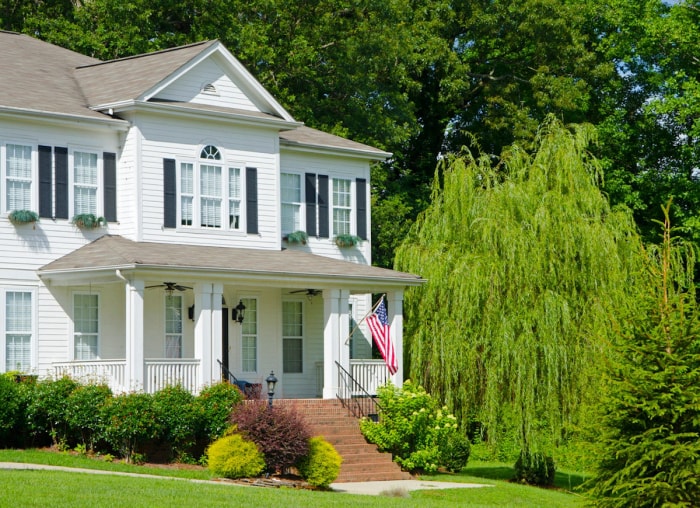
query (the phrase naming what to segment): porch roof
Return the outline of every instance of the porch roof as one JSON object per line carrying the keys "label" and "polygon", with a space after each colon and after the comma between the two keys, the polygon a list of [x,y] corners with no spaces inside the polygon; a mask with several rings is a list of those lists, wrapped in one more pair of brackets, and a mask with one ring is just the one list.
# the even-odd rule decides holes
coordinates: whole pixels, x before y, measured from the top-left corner
{"label": "porch roof", "polygon": [[98,239],[40,268],[38,274],[42,280],[70,283],[102,276],[113,279],[117,278],[116,271],[126,274],[134,273],[144,276],[179,272],[181,278],[186,275],[191,279],[215,277],[219,279],[274,284],[282,287],[307,286],[313,283],[320,287],[334,287],[341,283],[357,290],[373,291],[383,287],[395,288],[421,285],[425,280],[413,274],[342,260],[330,258],[292,249],[274,250],[263,250],[133,241],[118,235],[104,235]]}

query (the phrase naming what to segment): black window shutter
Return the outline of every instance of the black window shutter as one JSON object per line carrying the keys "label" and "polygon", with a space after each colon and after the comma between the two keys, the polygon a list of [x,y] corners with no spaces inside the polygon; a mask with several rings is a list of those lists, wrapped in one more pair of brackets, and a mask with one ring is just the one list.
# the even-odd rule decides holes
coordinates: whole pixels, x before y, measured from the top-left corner
{"label": "black window shutter", "polygon": [[117,222],[116,170],[116,153],[105,152],[103,155],[103,164],[104,196],[104,216],[107,222]]}
{"label": "black window shutter", "polygon": [[251,234],[255,234],[259,233],[258,224],[258,199],[257,176],[257,168],[248,167],[246,170],[246,215],[247,233]]}
{"label": "black window shutter", "polygon": [[327,175],[318,175],[318,222],[319,220],[318,236],[322,238],[329,238],[329,179]]}
{"label": "black window shutter", "polygon": [[367,190],[366,179],[358,178],[356,181],[356,224],[357,236],[364,240],[368,240],[367,231],[367,196],[366,194]]}
{"label": "black window shutter", "polygon": [[69,210],[68,175],[68,149],[65,147],[54,147],[55,183],[55,210],[54,217],[61,219],[68,219]]}
{"label": "black window shutter", "polygon": [[316,223],[316,173],[305,173],[305,193],[306,215],[306,233],[310,236],[316,236],[317,232]]}
{"label": "black window shutter", "polygon": [[164,227],[169,228],[175,228],[177,223],[177,199],[176,176],[176,161],[173,159],[163,159],[163,178],[164,200]]}
{"label": "black window shutter", "polygon": [[39,217],[49,218],[53,217],[52,182],[53,184],[52,169],[52,147],[39,145],[38,147],[39,167]]}

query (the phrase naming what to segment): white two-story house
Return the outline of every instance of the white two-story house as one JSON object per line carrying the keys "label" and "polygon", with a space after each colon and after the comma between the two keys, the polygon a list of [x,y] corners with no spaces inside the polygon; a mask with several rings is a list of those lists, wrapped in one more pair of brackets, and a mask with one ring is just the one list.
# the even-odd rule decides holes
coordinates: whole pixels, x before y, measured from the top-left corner
{"label": "white two-story house", "polygon": [[209,41],[105,63],[17,33],[0,33],[0,369],[49,376],[63,375],[108,382],[115,391],[144,390],[150,392],[178,382],[194,392],[222,378],[222,369],[249,383],[262,383],[272,370],[278,378],[276,396],[291,398],[335,397],[345,370],[371,387],[389,378],[385,364],[371,359],[371,337],[363,323],[350,333],[371,308],[372,294],[385,293],[392,336],[400,363],[392,381],[402,383],[402,304],[404,288],[421,284],[419,276],[370,266],[370,164],[391,156],[381,150],[309,128],[294,119],[218,41]]}

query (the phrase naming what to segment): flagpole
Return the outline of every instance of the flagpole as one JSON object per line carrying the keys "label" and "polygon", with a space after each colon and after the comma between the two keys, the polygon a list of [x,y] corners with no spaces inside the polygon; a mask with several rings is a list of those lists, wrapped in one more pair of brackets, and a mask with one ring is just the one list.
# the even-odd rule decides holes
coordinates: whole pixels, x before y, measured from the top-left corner
{"label": "flagpole", "polygon": [[385,292],[380,298],[372,307],[370,311],[367,312],[362,318],[354,327],[350,332],[344,344],[347,345],[355,332],[365,320],[369,315],[373,313],[386,296]]}

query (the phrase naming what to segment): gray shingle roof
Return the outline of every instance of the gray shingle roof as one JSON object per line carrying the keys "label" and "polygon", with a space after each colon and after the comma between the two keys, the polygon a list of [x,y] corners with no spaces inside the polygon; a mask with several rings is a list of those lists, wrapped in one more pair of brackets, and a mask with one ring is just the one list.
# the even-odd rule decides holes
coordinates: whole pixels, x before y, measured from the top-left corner
{"label": "gray shingle roof", "polygon": [[388,157],[392,154],[383,151],[371,146],[356,142],[318,130],[303,126],[293,130],[280,132],[280,140],[283,145],[292,147],[297,146],[312,147],[329,148],[359,152],[364,152],[369,155],[376,156],[383,159]]}
{"label": "gray shingle roof", "polygon": [[160,243],[136,242],[117,235],[106,235],[40,268],[38,273],[43,276],[60,273],[118,268],[153,268],[203,272],[214,272],[276,278],[281,277],[331,279],[339,278],[360,282],[412,286],[421,284],[424,279],[412,274],[325,257],[290,249],[277,251]]}

